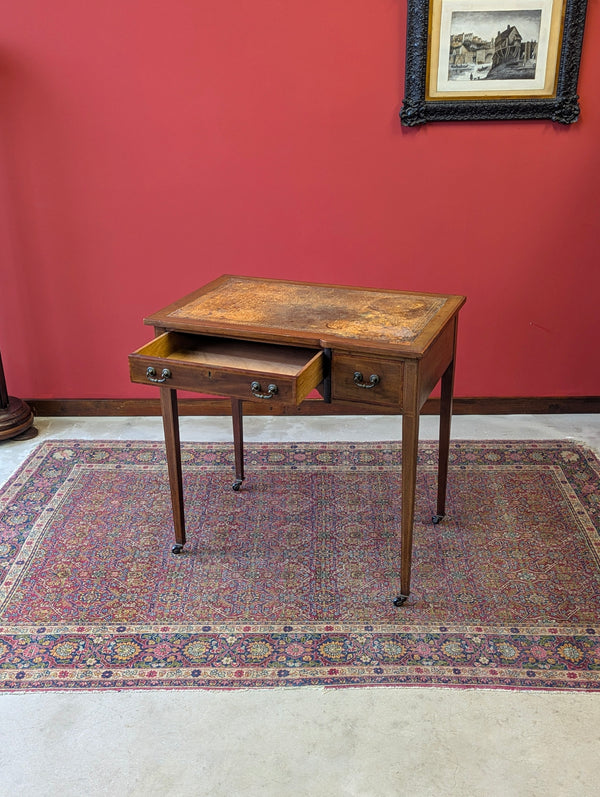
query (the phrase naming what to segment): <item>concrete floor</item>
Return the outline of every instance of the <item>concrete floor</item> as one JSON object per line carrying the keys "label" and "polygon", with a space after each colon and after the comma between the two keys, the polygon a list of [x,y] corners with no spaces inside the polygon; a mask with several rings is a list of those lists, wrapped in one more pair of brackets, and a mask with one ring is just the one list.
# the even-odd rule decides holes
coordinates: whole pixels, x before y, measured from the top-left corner
{"label": "concrete floor", "polygon": [[[309,687],[289,690],[22,694],[0,696],[0,797],[5,795],[179,797],[195,796],[326,797],[374,797],[467,795],[471,797],[583,797],[600,794],[600,695],[417,688],[324,689]],[[600,415],[552,416],[456,417],[453,422],[453,439],[574,439],[589,444],[600,455]],[[6,479],[41,440],[50,438],[123,439],[163,439],[160,418],[41,419],[36,422],[40,434],[35,440],[0,443],[0,483]],[[348,418],[247,418],[245,440],[380,440],[397,438],[401,424],[390,417]],[[183,418],[181,423],[183,440],[228,441],[232,435],[228,418]],[[437,435],[437,418],[423,417],[420,437],[433,440]]]}

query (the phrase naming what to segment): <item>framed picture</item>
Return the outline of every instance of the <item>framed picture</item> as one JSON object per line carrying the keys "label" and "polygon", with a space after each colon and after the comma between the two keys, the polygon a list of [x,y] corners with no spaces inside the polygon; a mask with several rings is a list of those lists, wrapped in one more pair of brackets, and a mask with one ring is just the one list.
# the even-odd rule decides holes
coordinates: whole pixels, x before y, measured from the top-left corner
{"label": "framed picture", "polygon": [[587,0],[408,0],[408,11],[405,95],[400,116],[403,126],[413,126],[433,121],[524,119],[551,119],[566,125],[577,121],[580,111],[577,93],[577,84]]}

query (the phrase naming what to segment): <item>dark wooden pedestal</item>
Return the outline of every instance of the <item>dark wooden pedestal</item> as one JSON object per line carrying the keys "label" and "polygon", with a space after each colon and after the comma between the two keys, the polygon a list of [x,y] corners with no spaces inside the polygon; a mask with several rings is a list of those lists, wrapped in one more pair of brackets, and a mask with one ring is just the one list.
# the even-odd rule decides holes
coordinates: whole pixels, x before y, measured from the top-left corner
{"label": "dark wooden pedestal", "polygon": [[14,438],[27,433],[27,437],[33,437],[37,432],[33,427],[33,413],[27,404],[20,399],[8,395],[1,356],[0,354],[0,441]]}

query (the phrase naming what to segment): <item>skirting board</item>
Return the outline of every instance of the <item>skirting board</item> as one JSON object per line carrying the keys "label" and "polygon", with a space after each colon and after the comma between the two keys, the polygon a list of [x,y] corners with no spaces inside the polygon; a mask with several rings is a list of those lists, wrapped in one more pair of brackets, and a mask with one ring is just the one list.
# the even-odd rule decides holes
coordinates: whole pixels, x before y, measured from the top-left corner
{"label": "skirting board", "polygon": [[[600,413],[600,396],[571,397],[516,397],[454,398],[453,413],[457,415],[557,414]],[[160,404],[158,399],[29,399],[27,402],[37,417],[98,416],[147,416],[160,415]],[[248,415],[295,415],[304,416],[327,415],[372,415],[399,414],[394,409],[377,406],[344,402],[333,402],[329,404],[317,399],[309,399],[296,408],[250,402],[244,403],[244,413]],[[179,415],[230,415],[231,407],[229,399],[185,399],[179,401]],[[439,414],[439,399],[431,398],[423,407],[422,414],[434,415]]]}

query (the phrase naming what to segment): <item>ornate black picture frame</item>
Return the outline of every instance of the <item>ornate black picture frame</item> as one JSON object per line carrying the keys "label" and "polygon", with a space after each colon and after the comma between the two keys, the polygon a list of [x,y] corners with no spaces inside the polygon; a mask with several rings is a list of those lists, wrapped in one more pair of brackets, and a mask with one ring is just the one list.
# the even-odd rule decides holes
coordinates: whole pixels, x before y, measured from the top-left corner
{"label": "ornate black picture frame", "polygon": [[548,119],[567,125],[577,121],[580,111],[577,88],[587,0],[481,0],[473,4],[473,0],[408,0],[405,95],[400,116],[402,125],[411,127],[434,121]]}

